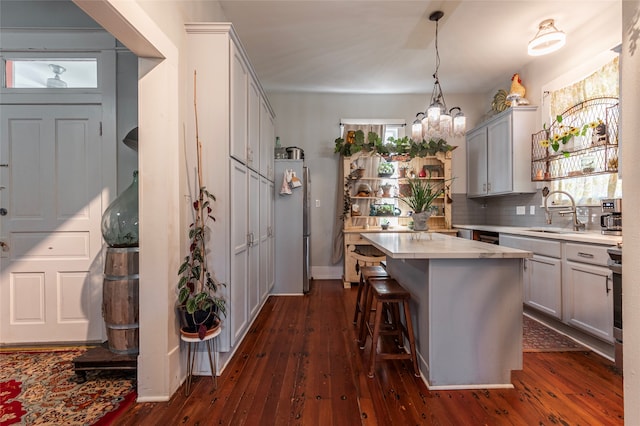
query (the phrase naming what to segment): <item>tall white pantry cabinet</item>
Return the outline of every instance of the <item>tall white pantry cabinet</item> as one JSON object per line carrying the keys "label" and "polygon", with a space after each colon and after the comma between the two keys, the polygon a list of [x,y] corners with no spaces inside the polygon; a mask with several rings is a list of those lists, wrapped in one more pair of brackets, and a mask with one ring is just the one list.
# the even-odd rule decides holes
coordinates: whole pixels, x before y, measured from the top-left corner
{"label": "tall white pantry cabinet", "polygon": [[[231,23],[186,23],[188,54],[188,111],[194,111],[194,84],[192,76],[195,70],[198,120],[198,134],[203,150],[203,179],[206,187],[216,198],[213,213],[216,219],[211,226],[209,265],[218,280],[227,284],[222,290],[227,300],[228,310],[218,344],[222,365],[226,364],[246,333],[274,284],[274,236],[273,231],[274,187],[273,150],[275,143],[274,114]],[[195,142],[195,119],[187,117],[186,143]],[[188,172],[190,180],[195,173],[193,166]]]}

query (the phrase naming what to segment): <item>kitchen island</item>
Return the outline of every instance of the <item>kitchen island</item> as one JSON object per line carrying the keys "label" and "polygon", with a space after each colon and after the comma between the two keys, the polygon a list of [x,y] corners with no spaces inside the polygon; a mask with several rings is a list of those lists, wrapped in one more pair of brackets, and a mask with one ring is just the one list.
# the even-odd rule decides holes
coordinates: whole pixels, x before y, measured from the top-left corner
{"label": "kitchen island", "polygon": [[513,387],[511,383],[511,371],[522,369],[522,305],[523,259],[533,257],[530,252],[439,234],[415,232],[411,233],[362,233],[363,237],[387,256],[387,270],[412,296],[411,309],[420,369],[427,386],[433,390]]}

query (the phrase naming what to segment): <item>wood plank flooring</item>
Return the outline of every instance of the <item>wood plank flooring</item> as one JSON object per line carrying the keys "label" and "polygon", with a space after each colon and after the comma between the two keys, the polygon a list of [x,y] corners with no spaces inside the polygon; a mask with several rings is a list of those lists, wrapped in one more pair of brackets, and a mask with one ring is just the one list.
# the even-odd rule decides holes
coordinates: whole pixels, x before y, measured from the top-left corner
{"label": "wood plank flooring", "polygon": [[622,378],[609,361],[591,352],[524,353],[524,370],[513,372],[512,379],[515,389],[452,391],[429,391],[421,380],[413,377],[410,361],[378,361],[374,380],[366,377],[370,344],[362,351],[358,349],[352,318],[357,288],[343,289],[340,280],[312,281],[311,292],[303,297],[284,296],[270,297],[232,360],[218,380],[218,389],[214,391],[210,377],[195,378],[190,397],[186,398],[181,387],[167,403],[136,403],[114,423],[120,425],[384,425],[610,425],[623,424],[623,401]]}

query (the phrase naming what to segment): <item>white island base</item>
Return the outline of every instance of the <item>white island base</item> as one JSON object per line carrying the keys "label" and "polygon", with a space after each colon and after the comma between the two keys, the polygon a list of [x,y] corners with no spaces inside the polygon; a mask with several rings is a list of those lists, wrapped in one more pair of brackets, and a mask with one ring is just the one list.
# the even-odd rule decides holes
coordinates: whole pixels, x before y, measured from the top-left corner
{"label": "white island base", "polygon": [[530,257],[531,253],[445,236],[413,241],[401,236],[396,237],[401,241],[390,242],[391,236],[384,239],[366,235],[367,239],[387,254],[387,270],[412,296],[411,311],[421,374],[430,390],[490,388],[512,388],[511,371],[522,369],[522,258]]}

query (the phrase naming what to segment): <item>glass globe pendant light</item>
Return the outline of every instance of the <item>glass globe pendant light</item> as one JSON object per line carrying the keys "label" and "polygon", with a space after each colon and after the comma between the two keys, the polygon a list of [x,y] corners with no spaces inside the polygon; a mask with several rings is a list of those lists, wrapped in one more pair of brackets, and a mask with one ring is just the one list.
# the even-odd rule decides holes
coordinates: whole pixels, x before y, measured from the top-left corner
{"label": "glass globe pendant light", "polygon": [[[440,83],[438,74],[440,63],[438,40],[438,25],[439,21],[445,14],[441,11],[435,11],[428,18],[436,23],[435,39],[436,61],[436,67],[433,76],[435,80],[431,98],[429,106],[423,114],[422,123],[422,138],[428,140],[434,138],[439,139],[448,137],[452,135],[457,136],[463,135],[466,130],[466,121],[460,107],[455,107],[448,111]],[[416,140],[417,131],[414,131],[412,125],[412,138]],[[455,109],[459,112],[453,117],[452,113]],[[414,120],[414,126],[418,125]],[[419,112],[416,117],[421,114]]]}

